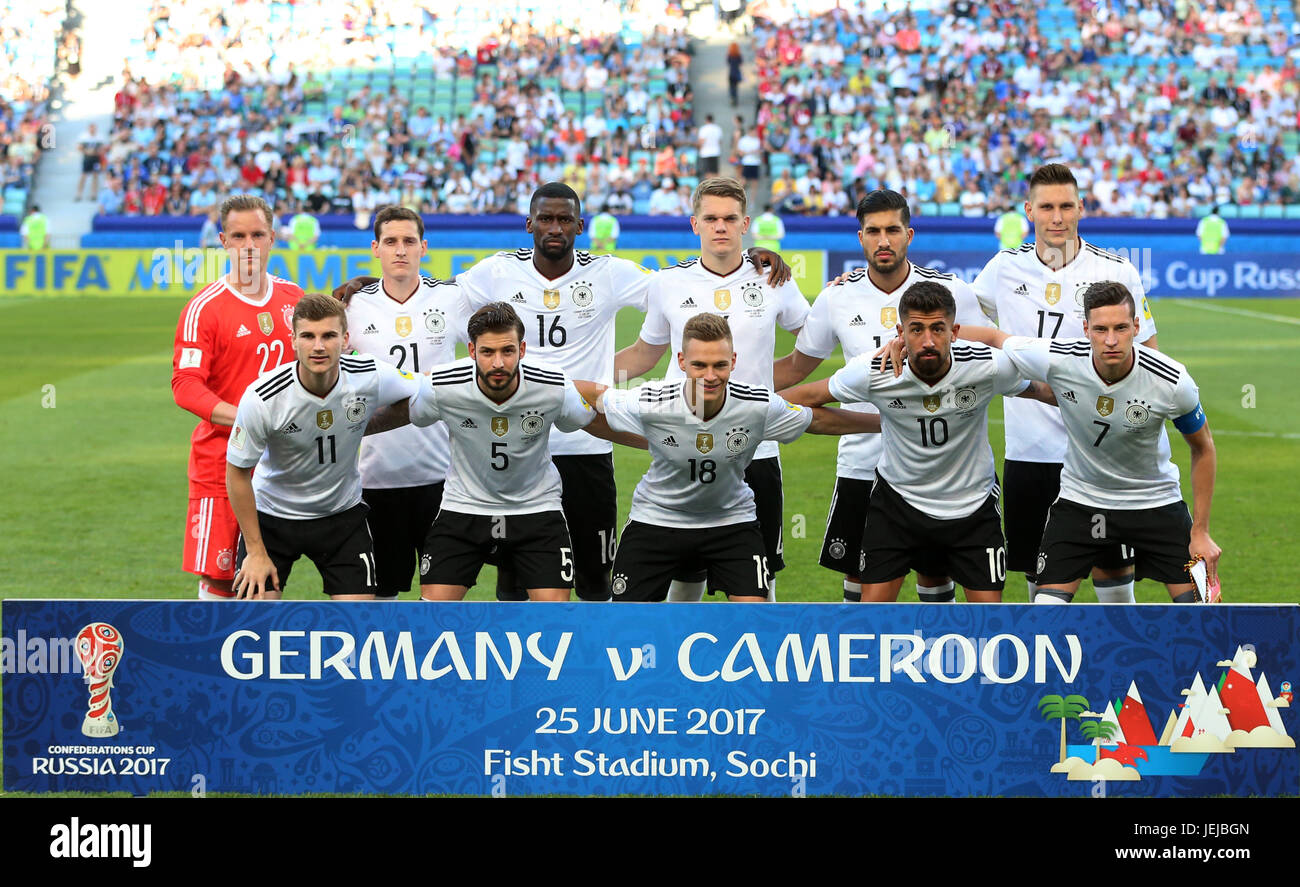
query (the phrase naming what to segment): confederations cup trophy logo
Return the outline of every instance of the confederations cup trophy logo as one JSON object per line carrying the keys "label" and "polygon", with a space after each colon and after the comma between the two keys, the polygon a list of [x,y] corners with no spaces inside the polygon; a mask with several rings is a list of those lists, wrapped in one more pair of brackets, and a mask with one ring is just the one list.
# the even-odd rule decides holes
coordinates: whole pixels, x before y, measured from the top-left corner
{"label": "confederations cup trophy logo", "polygon": [[113,711],[110,695],[113,675],[123,657],[123,640],[119,631],[109,623],[95,622],[84,627],[78,634],[76,640],[76,649],[90,693],[87,713],[82,723],[82,733],[89,737],[111,737],[117,735],[122,728]]}

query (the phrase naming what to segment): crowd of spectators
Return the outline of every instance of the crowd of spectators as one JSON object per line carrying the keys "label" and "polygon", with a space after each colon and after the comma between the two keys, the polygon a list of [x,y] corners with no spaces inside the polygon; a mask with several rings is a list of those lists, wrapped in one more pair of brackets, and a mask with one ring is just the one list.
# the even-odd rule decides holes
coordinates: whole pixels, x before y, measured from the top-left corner
{"label": "crowd of spectators", "polygon": [[1023,200],[1025,170],[1048,161],[1066,162],[1076,170],[1089,211],[1100,215],[1184,216],[1220,203],[1245,205],[1300,203],[1300,152],[1296,152],[1299,41],[1274,0],[1265,15],[1256,0],[1128,0],[1124,3],[1055,0],[1044,7],[1031,2],[958,0],[930,14],[894,4],[810,15],[789,14],[756,19],[757,129],[776,201],[785,212],[848,213],[860,195],[877,186],[904,192],[917,210],[937,203],[971,216],[994,215]]}
{"label": "crowd of spectators", "polygon": [[30,191],[35,166],[42,150],[49,148],[48,105],[51,83],[57,72],[60,45],[64,42],[68,0],[5,0],[0,9],[0,185],[6,197],[6,208],[21,214],[23,197],[16,198],[19,205],[9,206],[14,196]]}
{"label": "crowd of spectators", "polygon": [[[648,211],[655,190],[667,179],[675,192],[695,174],[695,130],[688,38],[665,23],[665,0],[628,4],[563,0],[552,12],[565,27],[528,15],[491,23],[483,11],[461,10],[448,19],[431,0],[382,11],[366,3],[345,4],[345,12],[328,20],[316,13],[319,4],[218,4],[203,0],[158,3],[143,38],[128,58],[102,160],[107,179],[95,198],[101,213],[203,215],[233,191],[261,194],[282,210],[356,213],[359,222],[378,206],[395,202],[425,213],[517,212],[538,184],[555,178],[571,182],[593,212],[604,208]],[[624,42],[619,26],[643,22],[639,40]]]}

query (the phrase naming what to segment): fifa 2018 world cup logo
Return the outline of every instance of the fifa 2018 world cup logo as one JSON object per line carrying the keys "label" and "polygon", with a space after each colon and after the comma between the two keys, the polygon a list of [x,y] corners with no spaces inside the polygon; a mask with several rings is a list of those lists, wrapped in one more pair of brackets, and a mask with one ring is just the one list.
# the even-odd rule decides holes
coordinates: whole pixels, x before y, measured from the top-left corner
{"label": "fifa 2018 world cup logo", "polygon": [[82,725],[82,733],[89,737],[111,737],[117,735],[122,728],[113,711],[110,695],[113,683],[113,675],[123,657],[123,640],[119,631],[109,623],[97,622],[86,626],[77,634],[76,649],[90,691],[88,710]]}

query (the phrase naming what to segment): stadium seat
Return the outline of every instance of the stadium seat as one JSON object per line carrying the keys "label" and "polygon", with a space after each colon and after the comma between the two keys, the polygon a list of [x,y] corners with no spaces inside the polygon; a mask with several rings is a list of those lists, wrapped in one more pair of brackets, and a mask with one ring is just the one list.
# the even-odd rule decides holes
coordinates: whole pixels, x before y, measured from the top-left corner
{"label": "stadium seat", "polygon": [[1300,219],[1300,204],[1287,204],[1284,209],[1284,218],[1291,219]]}
{"label": "stadium seat", "polygon": [[961,212],[961,208],[960,203],[954,202],[947,202],[939,205],[939,215],[949,217],[960,216]]}
{"label": "stadium seat", "polygon": [[1240,217],[1240,208],[1235,204],[1225,204],[1219,207],[1219,215],[1223,218],[1227,219]]}
{"label": "stadium seat", "polygon": [[1283,218],[1283,211],[1284,207],[1280,204],[1267,204],[1262,207],[1261,214],[1261,218],[1272,219],[1279,219]]}

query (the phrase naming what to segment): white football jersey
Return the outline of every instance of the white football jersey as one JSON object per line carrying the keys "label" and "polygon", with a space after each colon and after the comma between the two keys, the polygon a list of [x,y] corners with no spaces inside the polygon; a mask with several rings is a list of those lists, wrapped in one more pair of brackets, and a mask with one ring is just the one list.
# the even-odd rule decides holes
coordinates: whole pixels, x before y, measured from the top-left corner
{"label": "white football jersey", "polygon": [[[1092,283],[1112,279],[1126,285],[1134,299],[1139,323],[1139,342],[1156,335],[1156,327],[1138,271],[1132,263],[1082,240],[1074,259],[1060,270],[1054,271],[1040,260],[1031,241],[1014,250],[998,251],[976,278],[973,288],[985,313],[1010,335],[1051,338],[1083,335],[1083,293]],[[1015,461],[1063,463],[1066,451],[1066,437],[1059,410],[1038,401],[1024,399],[1004,401],[1006,458]]]}
{"label": "white football jersey", "polygon": [[1006,353],[1025,377],[1049,383],[1055,392],[1069,443],[1061,475],[1061,498],[1092,507],[1115,509],[1142,509],[1158,507],[1182,500],[1178,467],[1173,464],[1164,422],[1192,413],[1199,405],[1198,388],[1183,365],[1154,350],[1135,344],[1135,363],[1128,375],[1112,385],[1103,381],[1094,368],[1088,339],[1047,339],[1012,337],[1003,342]]}
{"label": "white football jersey", "polygon": [[[608,255],[594,255],[578,250],[569,272],[553,280],[544,277],[533,264],[533,249],[522,249],[486,257],[455,278],[473,311],[498,300],[510,304],[523,320],[529,356],[560,366],[571,378],[614,385],[615,319],[620,308],[632,307],[644,313],[651,272],[634,262]],[[565,433],[556,426],[551,433],[550,451],[554,455],[611,453],[612,443],[583,433]]]}
{"label": "white football jersey", "polygon": [[897,490],[913,507],[937,519],[953,519],[971,515],[997,487],[994,460],[987,433],[987,406],[995,395],[1016,395],[1028,386],[1005,353],[978,343],[959,342],[951,347],[951,368],[934,386],[917,379],[908,363],[897,378],[891,369],[880,371],[880,360],[860,355],[829,378],[829,391],[839,402],[872,402],[881,414],[883,449],[876,473]]}
{"label": "white football jersey", "polygon": [[[873,355],[883,344],[897,337],[898,301],[907,288],[920,281],[931,281],[942,284],[952,292],[957,308],[956,323],[984,326],[988,323],[970,286],[954,275],[910,264],[909,274],[900,286],[887,294],[872,282],[866,269],[855,270],[843,284],[827,286],[815,300],[796,342],[797,350],[808,356],[823,359],[829,357],[838,342],[846,362],[860,355]],[[838,443],[837,476],[872,481],[881,451],[880,434],[843,435]],[[878,412],[872,404],[843,404],[846,409],[870,413]]]}
{"label": "white football jersey", "polygon": [[687,405],[684,390],[686,381],[653,381],[628,390],[608,389],[602,397],[607,420],[612,429],[643,435],[648,441],[653,463],[633,492],[630,519],[664,527],[713,527],[756,520],[753,492],[744,479],[745,470],[763,441],[790,442],[802,434],[812,420],[812,410],[788,402],[767,390],[729,381],[724,406],[714,418],[703,422]]}
{"label": "white football jersey", "polygon": [[568,432],[580,431],[594,419],[595,413],[562,370],[552,364],[528,360],[519,362],[519,387],[509,399],[499,404],[487,397],[478,386],[474,359],[468,358],[434,368],[426,379],[422,379],[418,397],[410,405],[411,422],[422,427],[441,420],[447,424],[451,444],[451,461],[442,498],[443,507],[456,512],[487,515],[524,514],[561,509],[561,481],[547,444],[552,425]]}
{"label": "white football jersey", "polygon": [[299,380],[296,361],[263,374],[242,395],[227,449],[227,461],[243,469],[257,465],[252,480],[258,510],[282,518],[312,520],[349,509],[362,499],[362,485],[357,456],[368,420],[377,408],[413,397],[421,386],[416,377],[368,354],[342,357],[338,382],[324,399],[307,391]]}
{"label": "white football jersey", "polygon": [[[681,379],[686,375],[677,364],[676,355],[681,351],[682,331],[688,319],[702,312],[715,313],[727,318],[731,329],[737,361],[730,378],[736,382],[753,387],[772,389],[776,326],[792,332],[802,327],[810,310],[807,300],[792,280],[775,290],[766,283],[767,271],[756,268],[747,256],[743,256],[739,268],[726,275],[715,274],[696,259],[660,270],[652,277],[646,317],[639,338],[652,345],[670,344],[670,355],[665,380]],[[780,454],[776,440],[769,440],[759,447],[754,458],[770,458]]]}
{"label": "white football jersey", "polygon": [[[381,280],[364,287],[354,295],[347,309],[350,337],[354,347],[361,352],[381,355],[399,368],[415,375],[456,359],[456,344],[466,341],[466,328],[470,312],[458,286],[430,277],[421,277],[415,292],[403,303],[388,296]],[[448,470],[449,446],[446,425],[438,423],[428,427],[406,426],[364,439],[361,447],[360,468],[364,488],[385,489],[419,486],[443,481]]]}

